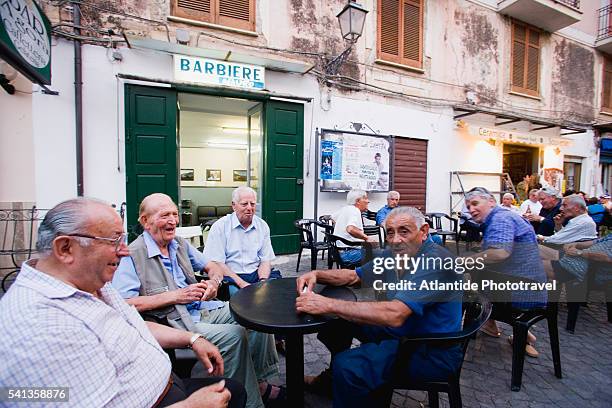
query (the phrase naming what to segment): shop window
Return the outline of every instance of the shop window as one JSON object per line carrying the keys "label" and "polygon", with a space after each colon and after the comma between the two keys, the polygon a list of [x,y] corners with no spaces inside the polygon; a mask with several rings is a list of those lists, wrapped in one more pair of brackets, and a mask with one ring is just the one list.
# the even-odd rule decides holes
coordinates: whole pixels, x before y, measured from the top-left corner
{"label": "shop window", "polygon": [[178,17],[230,27],[250,31],[255,31],[255,0],[172,0],[172,15]]}
{"label": "shop window", "polygon": [[379,59],[404,65],[417,68],[422,68],[423,42],[423,0],[378,0],[378,25],[377,33],[378,55]]}
{"label": "shop window", "polygon": [[602,110],[607,112],[612,113],[612,60],[605,58],[604,60],[604,64],[602,84]]}
{"label": "shop window", "polygon": [[512,22],[512,48],[511,81],[511,91],[533,96],[539,96],[539,76],[540,54],[540,32],[535,29],[517,22]]}

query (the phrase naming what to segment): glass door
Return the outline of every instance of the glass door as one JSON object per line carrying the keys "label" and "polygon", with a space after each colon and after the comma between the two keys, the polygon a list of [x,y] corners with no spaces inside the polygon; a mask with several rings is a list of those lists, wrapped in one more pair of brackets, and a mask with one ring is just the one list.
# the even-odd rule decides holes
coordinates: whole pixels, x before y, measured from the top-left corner
{"label": "glass door", "polygon": [[262,105],[261,103],[248,110],[248,161],[247,184],[257,192],[257,201],[259,204],[256,209],[256,213],[260,218],[262,215],[262,193],[263,171],[263,137],[262,114]]}

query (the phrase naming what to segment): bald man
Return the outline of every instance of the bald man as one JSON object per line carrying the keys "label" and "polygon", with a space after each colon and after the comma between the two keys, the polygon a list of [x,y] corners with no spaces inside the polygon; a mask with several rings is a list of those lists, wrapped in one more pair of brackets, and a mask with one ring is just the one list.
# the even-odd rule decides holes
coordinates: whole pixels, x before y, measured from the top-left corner
{"label": "bald man", "polygon": [[[284,396],[280,388],[270,385],[266,380],[278,374],[278,357],[272,335],[247,330],[236,323],[231,315],[228,304],[214,299],[219,285],[223,277],[223,271],[185,240],[175,235],[178,222],[178,208],[169,196],[159,193],[147,196],[140,205],[139,221],[145,231],[129,246],[130,256],[122,259],[112,282],[129,304],[134,305],[139,312],[152,319],[163,321],[173,327],[199,333],[219,348],[225,364],[225,372],[227,376],[243,383],[247,391],[247,407],[263,407],[262,394],[265,400]],[[207,271],[210,279],[199,283],[195,280],[194,271]]]}

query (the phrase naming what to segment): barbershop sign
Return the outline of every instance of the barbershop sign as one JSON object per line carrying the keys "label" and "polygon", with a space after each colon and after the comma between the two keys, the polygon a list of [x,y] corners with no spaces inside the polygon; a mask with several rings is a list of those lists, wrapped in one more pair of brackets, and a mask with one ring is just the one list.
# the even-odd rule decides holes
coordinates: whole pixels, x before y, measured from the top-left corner
{"label": "barbershop sign", "polygon": [[260,66],[243,64],[218,60],[179,55],[174,55],[174,77],[176,81],[226,86],[255,90],[263,90],[265,87],[265,68]]}
{"label": "barbershop sign", "polygon": [[49,21],[43,12],[33,0],[0,0],[0,58],[8,63],[33,82],[47,85],[51,84],[51,27]]}
{"label": "barbershop sign", "polygon": [[491,139],[503,141],[511,143],[518,143],[534,145],[559,146],[566,146],[572,142],[561,137],[537,135],[529,133],[519,133],[506,131],[504,130],[481,127],[469,126],[469,133],[483,139]]}

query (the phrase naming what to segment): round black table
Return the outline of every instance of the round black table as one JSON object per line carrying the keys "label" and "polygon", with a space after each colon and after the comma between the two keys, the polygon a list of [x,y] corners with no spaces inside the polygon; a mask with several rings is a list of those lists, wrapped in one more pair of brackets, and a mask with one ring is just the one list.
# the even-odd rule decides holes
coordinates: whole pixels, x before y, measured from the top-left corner
{"label": "round black table", "polygon": [[[230,309],[236,321],[247,328],[266,333],[281,334],[286,336],[286,382],[289,406],[294,407],[299,407],[303,406],[304,389],[303,385],[304,369],[303,359],[304,355],[303,335],[317,332],[327,323],[337,317],[333,316],[317,316],[296,312],[295,305],[297,294],[295,278],[283,278],[265,281],[250,285],[242,289],[231,298],[229,303]],[[336,299],[355,301],[356,297],[349,288],[317,285],[314,291],[324,296]]]}

